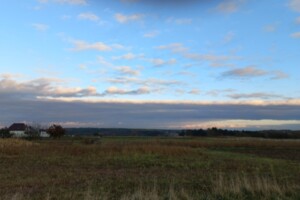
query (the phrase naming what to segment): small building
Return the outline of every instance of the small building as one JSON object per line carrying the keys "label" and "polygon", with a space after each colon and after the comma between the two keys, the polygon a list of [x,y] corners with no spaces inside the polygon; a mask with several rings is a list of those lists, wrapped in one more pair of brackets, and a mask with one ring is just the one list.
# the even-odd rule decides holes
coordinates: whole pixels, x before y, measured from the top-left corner
{"label": "small building", "polygon": [[49,132],[48,134],[46,130],[42,129],[40,131],[40,137],[43,138],[49,138],[50,136]]}
{"label": "small building", "polygon": [[26,124],[22,123],[16,123],[12,124],[9,128],[9,133],[14,137],[27,137],[26,132],[29,128]]}

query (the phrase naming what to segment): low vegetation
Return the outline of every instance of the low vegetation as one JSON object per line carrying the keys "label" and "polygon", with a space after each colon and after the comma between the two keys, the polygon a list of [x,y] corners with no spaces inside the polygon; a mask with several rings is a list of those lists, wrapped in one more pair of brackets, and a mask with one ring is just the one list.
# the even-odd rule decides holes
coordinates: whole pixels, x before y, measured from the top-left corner
{"label": "low vegetation", "polygon": [[0,139],[0,199],[13,199],[17,200],[38,199],[129,199],[214,199],[300,199],[300,140],[279,140],[244,138],[201,138],[135,137],[69,138],[65,137],[60,139],[38,140],[31,141],[14,139]]}

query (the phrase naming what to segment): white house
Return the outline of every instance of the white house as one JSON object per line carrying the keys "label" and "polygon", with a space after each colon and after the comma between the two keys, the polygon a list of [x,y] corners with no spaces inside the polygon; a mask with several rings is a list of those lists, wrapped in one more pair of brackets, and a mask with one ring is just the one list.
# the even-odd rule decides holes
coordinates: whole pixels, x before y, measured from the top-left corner
{"label": "white house", "polygon": [[26,137],[28,136],[24,133],[28,130],[29,127],[26,124],[22,123],[16,123],[12,124],[9,128],[10,135],[11,133],[13,137]]}
{"label": "white house", "polygon": [[[27,135],[26,132],[30,132],[30,131],[34,130],[34,128],[23,123],[14,123],[9,127],[9,131],[12,136],[17,138],[28,137],[28,133]],[[39,137],[44,138],[49,138],[50,136],[47,132],[46,130],[42,129],[41,129],[37,131],[39,131]]]}
{"label": "white house", "polygon": [[41,129],[40,132],[40,137],[43,138],[49,138],[50,137],[50,133],[49,135],[46,130]]}

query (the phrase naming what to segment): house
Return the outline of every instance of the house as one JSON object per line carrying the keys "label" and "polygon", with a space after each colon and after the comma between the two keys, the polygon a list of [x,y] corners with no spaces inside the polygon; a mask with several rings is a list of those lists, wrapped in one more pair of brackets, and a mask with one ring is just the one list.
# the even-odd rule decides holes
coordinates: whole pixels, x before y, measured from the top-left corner
{"label": "house", "polygon": [[27,137],[26,132],[29,128],[26,124],[22,123],[16,123],[12,124],[9,128],[9,132],[12,136],[13,134],[13,137]]}
{"label": "house", "polygon": [[49,132],[48,134],[46,130],[42,129],[40,131],[40,137],[43,138],[49,138],[50,136]]}

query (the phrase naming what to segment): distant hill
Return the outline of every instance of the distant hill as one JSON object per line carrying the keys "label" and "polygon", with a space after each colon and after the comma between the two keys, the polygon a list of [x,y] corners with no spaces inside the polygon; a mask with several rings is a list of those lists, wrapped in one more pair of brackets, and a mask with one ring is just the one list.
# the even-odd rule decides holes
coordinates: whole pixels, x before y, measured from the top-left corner
{"label": "distant hill", "polygon": [[213,128],[205,129],[200,129],[174,130],[152,129],[133,129],[103,128],[66,128],[66,134],[76,136],[182,136],[205,137],[220,137],[224,136],[241,137],[258,137],[263,138],[286,139],[300,139],[300,131],[284,130],[264,130],[258,131],[236,130],[232,130]]}
{"label": "distant hill", "polygon": [[149,129],[122,129],[102,128],[66,128],[66,133],[67,135],[84,136],[82,135],[89,136],[172,136],[177,135],[181,132],[178,130],[169,130]]}

